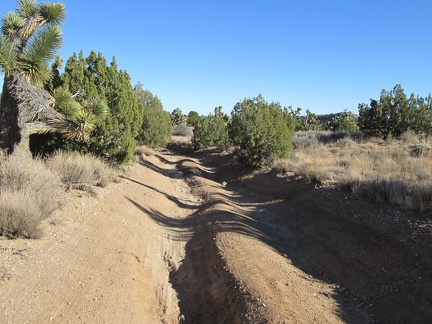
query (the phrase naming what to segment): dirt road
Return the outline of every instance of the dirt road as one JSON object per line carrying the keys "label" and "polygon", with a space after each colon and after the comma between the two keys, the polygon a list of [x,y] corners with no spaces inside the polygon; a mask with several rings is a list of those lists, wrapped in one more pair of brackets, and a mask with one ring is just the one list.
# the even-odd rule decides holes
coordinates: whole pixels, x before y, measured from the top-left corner
{"label": "dirt road", "polygon": [[432,244],[430,228],[426,226],[428,215],[413,215],[397,209],[369,204],[343,192],[324,188],[317,189],[297,179],[272,173],[253,173],[233,163],[232,155],[211,150],[193,154],[178,147],[173,147],[142,159],[123,175],[120,182],[97,190],[97,198],[78,192],[70,194],[67,206],[43,224],[46,235],[40,240],[0,240],[0,317],[4,323],[285,323],[316,323],[431,322]]}

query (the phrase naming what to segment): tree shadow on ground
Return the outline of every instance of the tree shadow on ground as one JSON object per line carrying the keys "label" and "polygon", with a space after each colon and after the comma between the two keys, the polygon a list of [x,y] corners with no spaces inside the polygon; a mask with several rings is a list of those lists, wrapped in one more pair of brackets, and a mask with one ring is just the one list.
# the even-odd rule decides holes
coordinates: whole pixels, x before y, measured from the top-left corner
{"label": "tree shadow on ground", "polygon": [[237,230],[236,226],[230,226],[240,222],[248,227],[242,234],[251,235],[267,244],[283,255],[289,257],[293,264],[312,277],[331,284],[336,288],[334,297],[339,303],[341,318],[350,323],[366,320],[365,313],[372,315],[367,321],[404,322],[432,322],[432,310],[428,300],[432,290],[432,243],[428,246],[421,246],[404,233],[400,233],[406,226],[392,226],[393,218],[389,217],[389,223],[380,223],[374,220],[374,215],[384,214],[393,215],[399,212],[398,208],[369,203],[353,197],[349,201],[345,192],[336,189],[326,188],[316,189],[315,185],[288,177],[279,177],[275,171],[255,172],[238,164],[227,164],[227,159],[233,161],[232,156],[213,154],[199,156],[201,163],[206,167],[225,165],[211,178],[219,183],[226,182],[228,190],[236,194],[227,199],[238,206],[253,204],[256,208],[240,219],[235,215],[226,215],[220,218],[221,231]]}
{"label": "tree shadow on ground", "polygon": [[[186,163],[177,166],[184,175],[216,181],[210,187],[207,199],[191,216],[184,220],[176,220],[141,206],[140,209],[160,225],[181,233],[187,229],[193,229],[193,235],[187,246],[198,248],[203,237],[194,234],[204,229],[213,230],[212,235],[223,232],[242,234],[256,239],[268,245],[285,257],[289,258],[294,265],[313,278],[332,284],[334,291],[333,298],[338,302],[341,319],[348,323],[380,322],[432,322],[432,309],[429,304],[432,287],[432,251],[429,246],[421,247],[385,225],[369,224],[364,220],[373,219],[374,214],[396,212],[394,208],[347,200],[344,192],[324,188],[316,191],[314,185],[288,177],[278,177],[274,171],[254,173],[238,164],[232,163],[233,157],[229,155],[221,155],[215,150],[196,153],[203,167]],[[181,202],[176,198],[165,194],[167,198],[178,203],[179,207],[192,209],[191,205]],[[223,182],[227,182],[226,191],[217,191]],[[216,166],[217,173],[203,172],[199,170],[209,170]],[[141,184],[151,189],[157,189]]]}
{"label": "tree shadow on ground", "polygon": [[151,186],[145,184],[138,181],[122,175],[120,177],[127,180],[152,190],[164,196],[169,200],[175,203],[179,207],[185,209],[197,209],[197,205],[192,202],[188,203],[182,202],[181,200],[174,196],[170,195],[155,188]]}

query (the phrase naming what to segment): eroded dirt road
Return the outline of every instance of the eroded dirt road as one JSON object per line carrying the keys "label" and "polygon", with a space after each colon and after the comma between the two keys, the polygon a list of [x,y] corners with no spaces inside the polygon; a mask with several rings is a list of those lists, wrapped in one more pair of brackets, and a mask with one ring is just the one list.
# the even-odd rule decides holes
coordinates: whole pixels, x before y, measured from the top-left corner
{"label": "eroded dirt road", "polygon": [[213,151],[193,153],[174,147],[143,158],[122,176],[122,182],[97,189],[97,198],[73,192],[65,208],[44,223],[45,237],[40,240],[0,240],[0,316],[3,323],[285,323],[314,323],[432,322],[431,296],[432,292],[431,240],[430,231],[420,231],[412,225],[412,216],[394,208],[372,205],[333,189],[320,189],[289,177],[282,177],[272,173],[253,174],[233,163],[232,155]]}

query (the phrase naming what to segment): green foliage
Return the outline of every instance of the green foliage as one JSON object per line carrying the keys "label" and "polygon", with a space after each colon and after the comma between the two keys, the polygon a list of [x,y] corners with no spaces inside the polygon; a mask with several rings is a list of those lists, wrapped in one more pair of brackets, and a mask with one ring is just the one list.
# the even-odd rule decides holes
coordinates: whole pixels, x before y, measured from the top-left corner
{"label": "green foliage", "polygon": [[283,158],[288,156],[292,149],[292,143],[293,129],[288,126],[286,118],[279,103],[268,103],[260,94],[257,98],[246,99],[236,104],[232,112],[232,119],[229,129],[230,137],[239,148],[237,152],[238,157],[248,165],[259,167],[270,165],[274,158]]}
{"label": "green foliage", "polygon": [[187,117],[187,125],[194,127],[197,125],[201,117],[196,111],[190,111]]}
{"label": "green foliage", "polygon": [[12,74],[16,66],[16,62],[17,56],[14,50],[13,49],[13,45],[11,41],[6,37],[4,35],[0,35],[0,72],[4,73],[8,75]]}
{"label": "green foliage", "polygon": [[62,59],[58,54],[55,59],[51,65],[51,78],[47,81],[45,82],[44,87],[49,93],[53,93],[55,89],[62,86],[62,82],[60,76],[60,70],[64,61]]}
{"label": "green foliage", "polygon": [[283,113],[284,117],[289,128],[294,130],[295,131],[302,131],[303,127],[301,123],[301,119],[300,115],[301,109],[299,106],[295,111],[290,105],[288,108],[286,107],[283,108]]}
{"label": "green foliage", "polygon": [[417,97],[412,94],[408,99],[400,85],[396,85],[392,91],[388,91],[382,90],[379,101],[371,99],[370,105],[364,104],[359,104],[359,129],[369,136],[378,136],[385,139],[391,136],[398,137],[407,131],[412,130],[420,133],[424,133],[429,136],[432,131],[432,103],[431,96],[425,99]]}
{"label": "green foliage", "polygon": [[[67,60],[64,72],[61,76],[61,82],[64,89],[73,94],[79,103],[81,107],[71,107],[71,111],[63,109],[61,103],[56,107],[66,114],[72,113],[75,119],[81,123],[84,127],[95,126],[87,140],[80,143],[68,140],[58,141],[57,135],[40,135],[32,136],[30,144],[33,150],[41,147],[48,151],[37,152],[33,151],[34,154],[45,154],[59,148],[70,151],[75,150],[84,153],[91,153],[108,161],[113,164],[122,164],[132,160],[136,143],[135,139],[140,131],[144,113],[139,109],[136,94],[131,85],[130,78],[126,71],[119,70],[114,58],[109,67],[102,54],[92,51],[85,60],[82,51],[78,56],[74,53],[72,57]],[[52,144],[48,146],[41,143],[44,139]],[[65,96],[60,93],[59,97]],[[106,116],[100,119],[99,116]]]}
{"label": "green foliage", "polygon": [[173,126],[181,124],[186,124],[187,120],[187,116],[185,116],[182,112],[180,108],[177,108],[170,114],[172,125]]}
{"label": "green foliage", "polygon": [[228,141],[228,135],[227,122],[225,116],[222,112],[220,107],[216,107],[213,115],[211,114],[206,117],[201,117],[196,125],[194,129],[194,135],[192,141],[195,149],[200,149],[211,146],[219,146],[226,145]]}
{"label": "green foliage", "polygon": [[19,71],[24,74],[29,78],[33,85],[41,86],[50,79],[51,74],[48,68],[48,62],[54,58],[56,52],[62,43],[61,31],[59,27],[65,19],[65,9],[63,4],[59,3],[45,3],[39,4],[35,1],[29,0],[22,0],[18,2],[17,11],[8,13],[3,17],[0,38],[0,69],[7,77],[15,71]]}
{"label": "green foliage", "polygon": [[305,131],[317,131],[321,130],[322,126],[321,128],[320,122],[316,114],[315,114],[309,111],[311,110],[306,110],[306,116],[301,117],[300,119],[300,123],[302,126],[302,130]]}
{"label": "green foliage", "polygon": [[164,110],[161,102],[157,96],[154,96],[149,90],[143,90],[142,86],[139,82],[134,89],[138,102],[138,106],[143,115],[143,120],[141,128],[136,138],[138,143],[138,144],[147,146],[154,148],[166,145],[169,141],[171,134],[171,122],[169,114]]}
{"label": "green foliage", "polygon": [[325,127],[327,130],[336,131],[341,131],[354,132],[358,131],[358,128],[356,118],[353,114],[347,111],[345,111],[341,113],[334,116],[326,123]]}

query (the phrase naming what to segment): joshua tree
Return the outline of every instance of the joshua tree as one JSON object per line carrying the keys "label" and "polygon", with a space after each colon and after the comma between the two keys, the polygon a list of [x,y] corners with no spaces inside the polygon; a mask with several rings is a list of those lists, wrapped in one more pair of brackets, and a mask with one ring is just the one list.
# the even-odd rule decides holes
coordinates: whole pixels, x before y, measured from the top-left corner
{"label": "joshua tree", "polygon": [[78,121],[66,117],[53,109],[56,103],[54,97],[42,87],[51,77],[51,72],[48,66],[49,61],[53,59],[56,51],[62,43],[61,31],[60,26],[65,18],[64,4],[58,3],[38,3],[34,0],[19,0],[17,11],[8,13],[3,17],[0,39],[0,72],[4,73],[4,80],[0,106],[0,147],[8,150],[11,154],[15,145],[20,143],[31,134],[36,133],[57,132],[67,137],[81,139],[86,136],[83,125]]}

